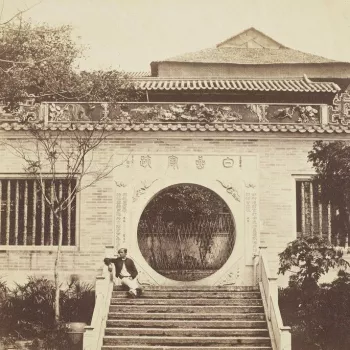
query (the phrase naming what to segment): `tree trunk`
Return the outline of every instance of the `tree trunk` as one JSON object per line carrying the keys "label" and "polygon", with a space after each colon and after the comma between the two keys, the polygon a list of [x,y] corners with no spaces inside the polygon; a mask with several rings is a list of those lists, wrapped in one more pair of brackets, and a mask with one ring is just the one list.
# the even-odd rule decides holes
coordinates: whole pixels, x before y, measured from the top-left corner
{"label": "tree trunk", "polygon": [[344,242],[344,246],[347,251],[348,248],[349,230],[350,228],[350,210],[348,206],[346,205],[344,209],[345,213],[345,222]]}
{"label": "tree trunk", "polygon": [[59,266],[61,254],[62,238],[63,233],[62,220],[62,212],[61,210],[57,213],[56,217],[59,219],[58,244],[56,253],[56,257],[54,267],[55,292],[55,319],[56,323],[58,323],[60,319],[60,289],[59,270]]}

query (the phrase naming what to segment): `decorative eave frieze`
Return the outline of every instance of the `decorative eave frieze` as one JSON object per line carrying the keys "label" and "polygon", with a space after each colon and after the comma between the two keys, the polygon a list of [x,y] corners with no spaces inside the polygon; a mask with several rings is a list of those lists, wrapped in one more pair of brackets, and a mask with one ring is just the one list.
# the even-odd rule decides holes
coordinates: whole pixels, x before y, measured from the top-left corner
{"label": "decorative eave frieze", "polygon": [[196,131],[225,132],[296,133],[350,133],[350,93],[342,93],[334,98],[333,106],[304,104],[278,104],[210,103],[206,104],[200,103],[117,103],[111,104],[103,102],[61,102],[34,104],[22,104],[18,110],[10,113],[0,108],[0,130],[28,130],[35,124],[36,128],[51,130],[99,130],[141,132],[157,131],[164,132],[179,131],[183,132]]}
{"label": "decorative eave frieze", "polygon": [[[130,132],[209,132],[243,132],[266,133],[288,133],[311,134],[350,134],[350,126],[335,125],[289,124],[271,124],[217,123],[210,124],[190,123],[123,123],[103,124],[97,123],[93,124],[89,123],[79,123],[75,124],[67,123],[50,123],[45,125],[41,124],[37,125],[38,129],[55,131],[60,130],[68,131],[77,130],[81,131],[86,130],[101,130],[121,132],[121,131]],[[30,129],[29,125],[14,122],[16,123],[0,123],[0,129],[7,131],[26,131]]]}

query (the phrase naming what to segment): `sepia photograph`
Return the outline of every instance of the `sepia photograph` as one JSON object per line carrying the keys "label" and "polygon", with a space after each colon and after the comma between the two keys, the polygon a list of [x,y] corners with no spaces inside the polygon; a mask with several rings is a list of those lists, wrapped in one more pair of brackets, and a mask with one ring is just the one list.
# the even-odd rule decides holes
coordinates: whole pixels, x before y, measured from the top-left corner
{"label": "sepia photograph", "polygon": [[0,0],[0,350],[350,350],[350,0]]}

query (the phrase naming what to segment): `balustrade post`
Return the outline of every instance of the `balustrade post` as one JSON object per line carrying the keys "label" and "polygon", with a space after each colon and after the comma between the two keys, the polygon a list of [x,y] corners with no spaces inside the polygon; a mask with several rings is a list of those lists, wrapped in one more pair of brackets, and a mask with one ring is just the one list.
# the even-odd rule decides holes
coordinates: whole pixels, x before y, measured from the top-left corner
{"label": "balustrade post", "polygon": [[284,327],[280,327],[281,334],[280,343],[280,348],[277,350],[288,350],[292,349],[291,331],[291,327],[287,326],[282,326]]}
{"label": "balustrade post", "polygon": [[278,292],[277,281],[277,277],[268,277],[269,287],[267,298],[268,302],[268,319],[271,320],[271,316],[272,306],[273,301],[277,302],[277,306],[278,304]]}
{"label": "balustrade post", "polygon": [[99,334],[99,329],[101,326],[100,321],[101,323],[101,313],[103,313],[104,309],[105,298],[107,298],[106,291],[106,283],[108,283],[108,279],[104,276],[97,276],[95,286],[95,304],[94,311],[91,322],[91,325],[85,327],[85,331],[83,339],[83,350],[95,350],[98,342]]}
{"label": "balustrade post", "polygon": [[95,340],[96,335],[95,334],[94,329],[96,329],[92,326],[85,326],[85,330],[83,338],[83,350],[94,350]]}
{"label": "balustrade post", "polygon": [[261,245],[260,247],[259,245],[259,261],[258,274],[259,272],[258,278],[258,282],[261,282],[262,280],[262,273],[263,265],[261,260],[263,255],[265,255],[265,253],[267,250],[267,246],[265,246]]}
{"label": "balustrade post", "polygon": [[105,257],[110,258],[112,258],[113,257],[115,253],[115,249],[113,245],[109,245],[111,246],[106,246],[105,249]]}
{"label": "balustrade post", "polygon": [[259,284],[260,276],[259,277],[260,271],[260,254],[256,254],[255,256],[254,254],[253,265],[253,282],[254,286],[257,286]]}

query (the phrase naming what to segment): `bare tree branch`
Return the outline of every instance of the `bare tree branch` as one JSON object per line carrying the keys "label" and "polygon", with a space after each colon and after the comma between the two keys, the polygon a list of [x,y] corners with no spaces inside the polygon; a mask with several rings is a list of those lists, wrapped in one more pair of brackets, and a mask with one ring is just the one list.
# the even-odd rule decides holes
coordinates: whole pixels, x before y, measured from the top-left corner
{"label": "bare tree branch", "polygon": [[[1,21],[0,26],[8,25],[7,24],[11,22],[17,18],[21,17],[23,14],[29,11],[43,2],[43,0],[41,0],[31,6],[25,9],[21,10],[20,10],[14,15],[4,22],[2,22]],[[3,11],[5,0],[3,0],[2,6],[0,19],[1,19],[3,12]]]}

